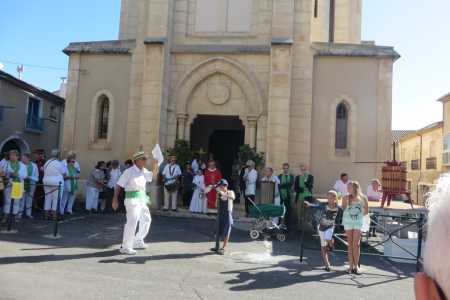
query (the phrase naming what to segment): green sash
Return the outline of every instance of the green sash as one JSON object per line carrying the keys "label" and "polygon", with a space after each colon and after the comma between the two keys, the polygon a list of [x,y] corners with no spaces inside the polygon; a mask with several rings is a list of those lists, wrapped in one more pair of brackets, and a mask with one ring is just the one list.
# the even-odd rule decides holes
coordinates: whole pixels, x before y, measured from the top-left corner
{"label": "green sash", "polygon": [[26,192],[30,192],[31,190],[31,179],[28,177],[31,177],[33,172],[33,166],[32,162],[29,162],[27,166],[27,174],[28,178],[25,179],[24,184],[24,189]]}
{"label": "green sash", "polygon": [[148,195],[147,195],[145,191],[125,191],[125,197],[126,199],[137,198],[143,200],[146,204],[150,204],[150,199]]}
{"label": "green sash", "polygon": [[71,188],[71,192],[74,193],[78,188],[78,181],[75,179],[73,177],[75,177],[77,173],[77,171],[75,167],[71,165],[68,165],[68,173],[69,177],[72,177],[72,178],[68,180],[70,180]]}
{"label": "green sash", "polygon": [[290,200],[291,193],[291,189],[290,188],[286,188],[283,186],[289,185],[290,187],[291,183],[291,175],[289,174],[286,175],[284,174],[281,175],[280,186],[281,186],[279,190],[280,190],[281,197],[283,201],[286,200]]}
{"label": "green sash", "polygon": [[299,186],[300,188],[303,192],[300,193],[300,200],[302,201],[307,197],[311,197],[312,195],[312,194],[306,186],[306,181],[309,175],[310,174],[306,173],[304,174],[299,176]]}

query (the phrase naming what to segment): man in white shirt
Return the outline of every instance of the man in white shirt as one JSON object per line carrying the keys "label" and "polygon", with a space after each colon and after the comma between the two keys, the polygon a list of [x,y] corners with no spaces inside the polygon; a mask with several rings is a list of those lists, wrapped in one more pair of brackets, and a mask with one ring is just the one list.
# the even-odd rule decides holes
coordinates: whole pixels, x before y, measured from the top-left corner
{"label": "man in white shirt", "polygon": [[253,201],[255,201],[256,187],[257,180],[258,178],[258,174],[255,168],[255,163],[251,160],[250,160],[246,162],[247,168],[244,173],[245,189],[245,194],[244,192],[245,200],[245,205],[246,215],[248,218],[249,212],[250,203],[248,199],[249,198]]}
{"label": "man in white shirt", "polygon": [[31,161],[31,155],[27,153],[22,154],[21,161],[25,165],[27,173],[27,177],[24,182],[24,195],[20,202],[20,206],[18,218],[22,217],[24,210],[27,217],[31,219],[32,217],[32,207],[34,194],[37,182],[39,181],[39,177],[38,168],[36,164]]}
{"label": "man in white shirt", "polygon": [[[124,229],[122,246],[119,251],[123,254],[132,255],[136,254],[134,248],[139,249],[143,249],[148,248],[143,239],[148,235],[151,222],[151,215],[148,207],[150,200],[146,192],[146,184],[152,181],[153,177],[153,173],[149,171],[145,168],[147,157],[145,153],[140,151],[133,156],[134,165],[123,172],[118,181],[115,187],[112,205],[113,209],[117,210],[119,203],[118,199],[121,189],[125,190],[126,223]],[[139,229],[136,234],[136,228],[139,221]],[[155,164],[154,171],[157,171]]]}
{"label": "man in white shirt", "polygon": [[179,184],[180,177],[182,174],[181,170],[178,164],[176,164],[176,156],[172,155],[169,159],[169,164],[166,165],[162,172],[164,185],[164,205],[163,210],[168,210],[171,202],[171,209],[176,212],[177,208],[177,204]]}
{"label": "man in white shirt", "polygon": [[340,175],[340,179],[336,181],[335,186],[334,184],[333,188],[338,194],[338,196],[343,197],[347,195],[348,195],[348,190],[347,186],[349,182],[349,178],[347,173],[343,173]]}
{"label": "man in white shirt", "polygon": [[[20,206],[20,202],[22,198],[13,198],[12,191],[12,184],[17,182],[23,184],[24,180],[27,176],[27,173],[25,165],[19,161],[19,152],[16,150],[10,150],[9,153],[9,160],[4,166],[2,170],[4,174],[7,179],[7,185],[4,191],[4,205],[3,209],[4,215],[2,222],[6,222],[8,215],[12,213],[12,219],[19,212]],[[10,209],[12,204],[12,210]]]}
{"label": "man in white shirt", "polygon": [[51,158],[45,163],[44,168],[44,176],[43,181],[45,194],[44,213],[44,218],[47,219],[52,217],[56,219],[56,212],[58,204],[58,197],[62,197],[64,188],[64,174],[66,173],[66,169],[63,164],[59,159],[59,150],[55,149],[51,153]]}

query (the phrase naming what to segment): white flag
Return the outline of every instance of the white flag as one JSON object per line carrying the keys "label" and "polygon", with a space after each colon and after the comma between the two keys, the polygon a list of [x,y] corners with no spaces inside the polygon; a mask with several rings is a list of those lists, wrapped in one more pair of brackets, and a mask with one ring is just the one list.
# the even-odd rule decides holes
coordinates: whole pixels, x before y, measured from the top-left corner
{"label": "white flag", "polygon": [[152,155],[155,160],[156,160],[158,164],[158,168],[163,163],[164,159],[164,157],[159,144],[156,144],[152,151]]}

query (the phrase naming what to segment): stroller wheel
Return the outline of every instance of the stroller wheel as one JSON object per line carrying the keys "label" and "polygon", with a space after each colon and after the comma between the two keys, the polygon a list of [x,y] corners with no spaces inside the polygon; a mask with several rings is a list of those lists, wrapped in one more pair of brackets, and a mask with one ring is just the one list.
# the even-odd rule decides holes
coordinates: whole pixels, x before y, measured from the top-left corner
{"label": "stroller wheel", "polygon": [[252,230],[250,230],[249,234],[252,240],[253,238],[254,240],[258,239],[260,235],[259,231],[258,231],[254,229]]}
{"label": "stroller wheel", "polygon": [[286,241],[286,234],[284,233],[280,233],[276,234],[277,241],[278,239],[281,243],[282,242]]}

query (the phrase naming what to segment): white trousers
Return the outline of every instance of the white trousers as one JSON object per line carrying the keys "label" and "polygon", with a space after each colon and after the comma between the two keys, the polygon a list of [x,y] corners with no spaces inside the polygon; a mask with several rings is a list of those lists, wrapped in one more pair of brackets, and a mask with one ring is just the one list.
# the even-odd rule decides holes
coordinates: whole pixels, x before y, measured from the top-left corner
{"label": "white trousers", "polygon": [[28,192],[24,192],[24,195],[20,202],[20,204],[19,215],[22,216],[22,215],[25,209],[25,211],[26,215],[30,217],[32,216],[32,207],[34,194],[36,186],[35,185],[31,185],[30,187],[30,191]]}
{"label": "white trousers", "polygon": [[[145,202],[141,199],[125,199],[126,217],[126,223],[124,229],[122,247],[124,249],[132,249],[134,242],[143,242],[149,231],[151,223],[151,217],[149,209]],[[139,228],[136,234],[136,229],[139,222]]]}
{"label": "white trousers", "polygon": [[90,210],[92,209],[96,210],[98,209],[99,191],[98,189],[94,187],[86,186],[86,201],[85,206],[86,210]]}
{"label": "white trousers", "polygon": [[[4,203],[3,210],[4,214],[8,214],[10,213],[11,205],[11,200],[12,202],[11,195],[11,187],[9,187],[4,189]],[[21,199],[16,199],[18,200],[13,200],[13,214],[15,215],[19,213]]]}
{"label": "white trousers", "polygon": [[60,214],[64,214],[66,212],[72,213],[73,211],[73,207],[76,194],[68,191],[64,191],[63,196],[61,200],[60,207]]}
{"label": "white trousers", "polygon": [[177,209],[177,203],[178,195],[178,191],[169,192],[164,186],[164,209],[169,209],[170,202],[171,204],[171,209]]}
{"label": "white trousers", "polygon": [[50,211],[55,211],[57,210],[58,200],[58,195],[62,196],[63,192],[63,187],[61,184],[61,190],[59,194],[58,191],[58,187],[56,184],[55,186],[51,185],[45,185],[44,188],[45,195],[44,210],[47,211],[52,210]]}

